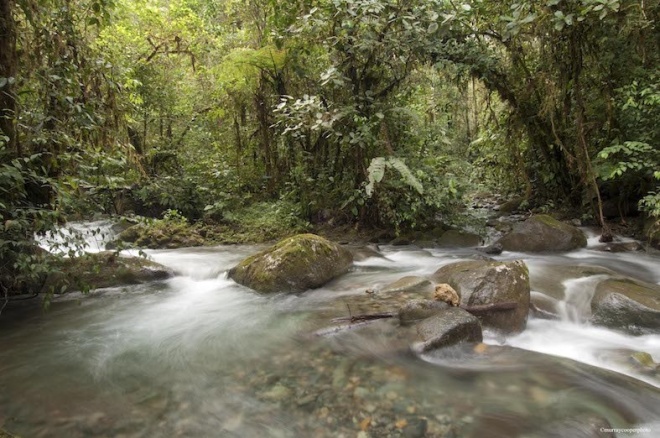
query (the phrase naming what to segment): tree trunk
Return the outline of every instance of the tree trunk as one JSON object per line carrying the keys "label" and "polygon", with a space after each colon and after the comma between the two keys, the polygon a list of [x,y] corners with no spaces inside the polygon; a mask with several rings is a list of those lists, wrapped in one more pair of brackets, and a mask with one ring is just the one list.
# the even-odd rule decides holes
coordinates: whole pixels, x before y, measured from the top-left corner
{"label": "tree trunk", "polygon": [[0,118],[0,135],[8,137],[7,146],[7,150],[15,157],[22,155],[17,139],[15,126],[16,102],[14,88],[14,79],[16,76],[17,61],[16,54],[16,30],[12,14],[14,4],[14,0],[0,0]]}

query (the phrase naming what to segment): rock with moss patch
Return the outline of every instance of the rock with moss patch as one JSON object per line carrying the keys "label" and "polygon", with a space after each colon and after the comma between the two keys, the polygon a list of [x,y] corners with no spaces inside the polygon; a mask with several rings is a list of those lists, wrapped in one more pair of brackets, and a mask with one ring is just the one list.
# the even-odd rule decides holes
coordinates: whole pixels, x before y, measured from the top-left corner
{"label": "rock with moss patch", "polygon": [[158,280],[163,280],[174,276],[174,272],[167,267],[141,257],[124,257],[108,251],[94,254],[86,254],[82,256],[73,258],[65,258],[54,261],[55,273],[50,275],[44,287],[50,289],[54,292],[67,292],[84,289],[95,289],[145,283]]}
{"label": "rock with moss patch", "polygon": [[434,273],[432,279],[438,283],[447,283],[459,294],[461,307],[466,306],[496,305],[506,303],[516,303],[515,309],[509,310],[496,309],[479,313],[479,319],[484,327],[493,329],[502,333],[518,333],[526,327],[530,298],[530,289],[528,267],[521,261],[503,262],[491,261],[465,261],[443,266]]}
{"label": "rock with moss patch", "polygon": [[241,284],[259,292],[269,293],[276,292],[287,292],[294,293],[320,287],[335,278],[347,272],[352,265],[353,259],[351,252],[344,248],[319,236],[311,234],[302,234],[282,240],[275,245],[257,254],[245,259],[229,271],[229,277]]}
{"label": "rock with moss patch", "polygon": [[524,222],[516,224],[511,232],[499,239],[497,243],[501,245],[504,250],[510,251],[533,252],[545,252],[568,251],[574,250],[586,246],[587,240],[583,232],[574,226],[563,223],[547,215],[538,215],[530,218]]}
{"label": "rock with moss patch", "polygon": [[592,323],[610,328],[622,330],[634,334],[639,334],[650,331],[655,332],[660,332],[660,285],[646,283],[630,278],[617,278],[602,281],[597,285],[595,294],[591,302],[592,315],[591,319]]}

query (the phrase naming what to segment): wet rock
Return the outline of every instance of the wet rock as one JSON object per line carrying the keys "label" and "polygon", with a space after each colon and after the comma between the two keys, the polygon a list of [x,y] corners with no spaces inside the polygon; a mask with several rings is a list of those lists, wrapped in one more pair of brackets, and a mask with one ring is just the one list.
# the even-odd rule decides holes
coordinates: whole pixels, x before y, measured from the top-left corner
{"label": "wet rock", "polygon": [[530,295],[529,275],[526,265],[521,261],[504,262],[484,261],[465,261],[443,266],[433,274],[432,279],[438,283],[447,283],[455,289],[460,297],[460,306],[467,306],[495,305],[506,303],[516,303],[516,308],[512,310],[493,310],[479,313],[479,319],[484,327],[494,329],[502,333],[518,333],[525,328],[529,309]]}
{"label": "wet rock", "polygon": [[463,247],[474,247],[480,245],[482,240],[480,236],[475,234],[457,230],[448,230],[442,234],[440,238],[436,240],[439,247],[454,247],[458,248]]}
{"label": "wet rock", "polygon": [[351,252],[353,256],[354,261],[361,261],[365,260],[369,258],[385,258],[379,251],[378,245],[374,244],[370,244],[370,245],[348,248]]}
{"label": "wet rock", "polygon": [[564,300],[564,286],[561,280],[580,278],[599,275],[615,276],[618,274],[614,271],[600,266],[584,265],[546,265],[539,269],[533,270],[530,280],[531,289],[542,293],[557,300]]}
{"label": "wet rock", "polygon": [[413,300],[408,302],[401,307],[398,314],[401,325],[407,326],[428,318],[440,312],[449,308],[449,304],[443,302],[432,300]]}
{"label": "wet rock", "polygon": [[559,301],[542,293],[532,291],[530,295],[530,308],[534,316],[541,319],[559,319],[559,313],[558,309]]}
{"label": "wet rock", "polygon": [[107,251],[73,258],[67,258],[54,261],[56,267],[43,288],[51,288],[57,293],[63,291],[67,292],[89,288],[94,289],[137,284],[166,279],[175,275],[171,269],[159,264],[141,257],[124,257],[112,252]]}
{"label": "wet rock", "polygon": [[494,244],[479,248],[477,249],[480,251],[486,254],[491,255],[498,255],[502,253],[503,252],[503,248],[501,244],[499,243],[494,243]]}
{"label": "wet rock", "polygon": [[497,243],[501,244],[504,250],[510,251],[533,252],[570,251],[586,246],[587,242],[586,237],[582,231],[575,227],[558,221],[551,217],[546,215],[538,215],[530,218],[524,222],[515,225],[512,231],[498,240]]}
{"label": "wet rock", "polygon": [[229,271],[229,277],[238,283],[260,292],[300,292],[322,286],[331,280],[347,272],[352,264],[353,258],[350,252],[342,247],[321,237],[311,234],[303,234],[284,239],[273,246],[257,254],[245,259]]}
{"label": "wet rock", "polygon": [[435,289],[433,297],[436,301],[444,302],[454,307],[458,306],[460,302],[460,298],[455,290],[448,284],[443,283],[435,286]]}
{"label": "wet rock", "polygon": [[424,418],[415,418],[407,420],[407,425],[403,428],[402,433],[405,438],[421,438],[425,437],[428,429],[428,421]]}
{"label": "wet rock", "polygon": [[660,332],[660,286],[628,278],[619,278],[617,279],[609,279],[601,282],[597,285],[595,294],[591,302],[592,317],[591,322],[597,325],[601,325],[609,328],[618,329],[634,334],[640,334],[646,331]]}
{"label": "wet rock", "polygon": [[428,278],[416,276],[405,276],[396,281],[385,286],[378,291],[381,293],[393,293],[406,291],[407,292],[429,292],[432,290],[432,286],[431,282]]}
{"label": "wet rock", "polygon": [[415,326],[416,337],[415,342],[412,346],[413,350],[419,353],[426,352],[440,348],[449,346],[464,342],[482,342],[482,333],[481,326],[478,319],[471,314],[459,308],[448,308],[422,321]]}

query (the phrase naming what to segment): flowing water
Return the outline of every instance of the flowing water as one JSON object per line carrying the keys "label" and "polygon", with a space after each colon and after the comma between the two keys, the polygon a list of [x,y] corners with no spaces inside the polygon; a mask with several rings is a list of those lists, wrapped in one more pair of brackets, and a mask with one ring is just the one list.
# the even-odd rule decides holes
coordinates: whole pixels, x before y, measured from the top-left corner
{"label": "flowing water", "polygon": [[226,246],[210,248],[147,251],[152,259],[175,269],[180,275],[164,282],[95,291],[87,296],[72,294],[56,298],[46,313],[35,303],[14,303],[0,316],[0,427],[24,437],[422,437],[460,437],[575,436],[606,418],[612,428],[636,428],[644,436],[660,436],[660,380],[657,373],[637,369],[629,362],[629,352],[644,351],[660,362],[660,335],[632,336],[588,325],[589,301],[596,285],[606,274],[581,277],[557,276],[563,266],[596,265],[652,283],[660,283],[659,257],[643,253],[603,253],[589,248],[561,255],[502,254],[499,260],[522,259],[528,264],[535,294],[542,294],[555,303],[560,320],[530,319],[525,332],[505,339],[486,332],[484,348],[453,348],[418,358],[411,354],[391,319],[324,336],[315,336],[313,332],[332,326],[332,318],[377,310],[391,310],[410,297],[405,294],[377,298],[364,293],[407,275],[430,275],[440,266],[469,257],[471,250],[423,250],[412,247],[383,247],[383,256],[357,262],[350,273],[320,289],[297,295],[262,296],[229,280],[225,272],[244,257],[262,248],[257,246]]}

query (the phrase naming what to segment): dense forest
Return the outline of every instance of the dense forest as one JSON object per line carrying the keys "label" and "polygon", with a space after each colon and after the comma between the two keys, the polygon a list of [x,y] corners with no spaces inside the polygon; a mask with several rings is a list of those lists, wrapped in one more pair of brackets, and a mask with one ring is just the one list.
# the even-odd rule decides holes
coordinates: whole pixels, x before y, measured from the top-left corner
{"label": "dense forest", "polygon": [[475,192],[519,196],[524,209],[543,211],[566,209],[585,222],[600,225],[607,239],[611,224],[639,210],[655,224],[660,216],[660,32],[657,26],[660,5],[654,0],[545,0],[541,1],[441,0],[113,0],[0,0],[0,286],[2,294],[22,293],[29,281],[50,268],[34,242],[35,234],[46,233],[67,220],[100,213],[172,218],[190,223],[205,221],[238,226],[256,221],[260,230],[275,227],[294,229],[320,223],[389,229],[397,233],[433,226],[438,220],[449,220]]}

